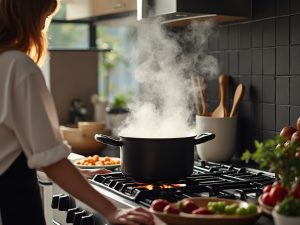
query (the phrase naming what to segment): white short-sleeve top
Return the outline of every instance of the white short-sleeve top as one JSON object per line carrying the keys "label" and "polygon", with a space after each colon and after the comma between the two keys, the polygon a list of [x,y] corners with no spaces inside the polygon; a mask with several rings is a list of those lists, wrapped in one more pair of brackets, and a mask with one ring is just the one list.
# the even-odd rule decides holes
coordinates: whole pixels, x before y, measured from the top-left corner
{"label": "white short-sleeve top", "polygon": [[70,152],[70,148],[64,143],[59,130],[59,124],[56,111],[53,100],[49,91],[46,86],[44,78],[40,69],[33,61],[33,60],[21,51],[7,51],[0,54],[0,175],[4,173],[19,155],[24,152],[27,158],[27,163],[30,168],[38,168],[50,165],[68,156]]}

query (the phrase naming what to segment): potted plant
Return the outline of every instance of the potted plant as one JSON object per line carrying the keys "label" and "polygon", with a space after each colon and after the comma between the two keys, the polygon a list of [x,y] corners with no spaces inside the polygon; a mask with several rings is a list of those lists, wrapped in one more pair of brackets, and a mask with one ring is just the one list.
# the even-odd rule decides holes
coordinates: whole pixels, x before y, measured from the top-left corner
{"label": "potted plant", "polygon": [[265,142],[261,142],[255,141],[255,145],[256,149],[253,153],[248,150],[242,155],[242,160],[248,161],[253,160],[259,164],[260,169],[267,169],[271,172],[275,173],[277,180],[275,183],[264,186],[263,192],[259,199],[260,204],[268,210],[273,217],[276,225],[282,225],[287,224],[291,225],[296,224],[300,224],[300,182],[299,184],[300,176],[300,145],[299,132],[297,129],[290,127],[285,127],[278,136]]}
{"label": "potted plant", "polygon": [[117,130],[122,124],[122,123],[126,118],[129,112],[128,105],[130,99],[130,95],[128,94],[122,93],[118,93],[108,105],[106,109],[107,117],[107,127],[112,130],[112,134],[116,134]]}

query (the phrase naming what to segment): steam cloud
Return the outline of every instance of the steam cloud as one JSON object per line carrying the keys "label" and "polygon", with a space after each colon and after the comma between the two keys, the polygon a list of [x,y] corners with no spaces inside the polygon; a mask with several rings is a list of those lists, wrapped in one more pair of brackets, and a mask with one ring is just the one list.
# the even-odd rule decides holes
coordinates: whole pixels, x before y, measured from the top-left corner
{"label": "steam cloud", "polygon": [[156,21],[150,24],[144,24],[139,31],[138,47],[140,51],[140,55],[141,61],[136,71],[135,76],[136,80],[140,83],[141,91],[141,96],[139,100],[129,106],[131,113],[119,130],[119,135],[129,137],[152,138],[168,138],[185,137],[195,135],[196,131],[190,121],[193,115],[193,108],[191,76],[198,75],[209,78],[218,74],[218,61],[212,56],[205,54],[204,47],[207,43],[208,38],[213,32],[213,23],[209,21],[199,23],[195,22],[180,31],[173,32],[160,25],[160,21]]}

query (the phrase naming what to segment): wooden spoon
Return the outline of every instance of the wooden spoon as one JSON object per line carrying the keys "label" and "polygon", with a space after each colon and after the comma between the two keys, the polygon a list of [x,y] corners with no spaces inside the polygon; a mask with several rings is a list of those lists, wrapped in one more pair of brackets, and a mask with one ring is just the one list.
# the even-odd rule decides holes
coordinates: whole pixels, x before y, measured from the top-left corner
{"label": "wooden spoon", "polygon": [[202,107],[202,114],[200,115],[205,116],[209,116],[210,114],[207,107],[206,100],[206,83],[204,78],[201,78],[197,77],[197,81],[198,85],[200,88],[200,95]]}
{"label": "wooden spoon", "polygon": [[233,117],[237,112],[237,108],[244,94],[245,88],[245,86],[244,85],[240,83],[237,87],[235,91],[233,102],[232,108],[230,113],[229,117]]}
{"label": "wooden spoon", "polygon": [[229,76],[223,74],[221,75],[220,75],[218,80],[219,82],[219,87],[220,103],[218,107],[214,110],[211,116],[214,117],[227,117],[226,101],[227,95],[227,89],[229,81]]}

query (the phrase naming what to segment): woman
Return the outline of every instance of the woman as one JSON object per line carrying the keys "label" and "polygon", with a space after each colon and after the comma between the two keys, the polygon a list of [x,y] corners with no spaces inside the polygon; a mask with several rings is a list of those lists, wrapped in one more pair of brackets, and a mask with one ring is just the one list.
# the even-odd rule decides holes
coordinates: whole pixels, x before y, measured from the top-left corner
{"label": "woman", "polygon": [[147,211],[141,208],[126,210],[118,208],[91,187],[79,171],[66,159],[71,150],[64,144],[59,131],[59,125],[53,101],[46,87],[41,71],[37,65],[43,58],[46,48],[46,37],[44,31],[46,20],[55,12],[58,4],[56,0],[0,0],[0,204],[2,223],[6,225],[41,225],[45,224],[35,169],[41,169],[55,182],[69,193],[90,206],[105,216],[111,224],[153,224],[153,216]]}

